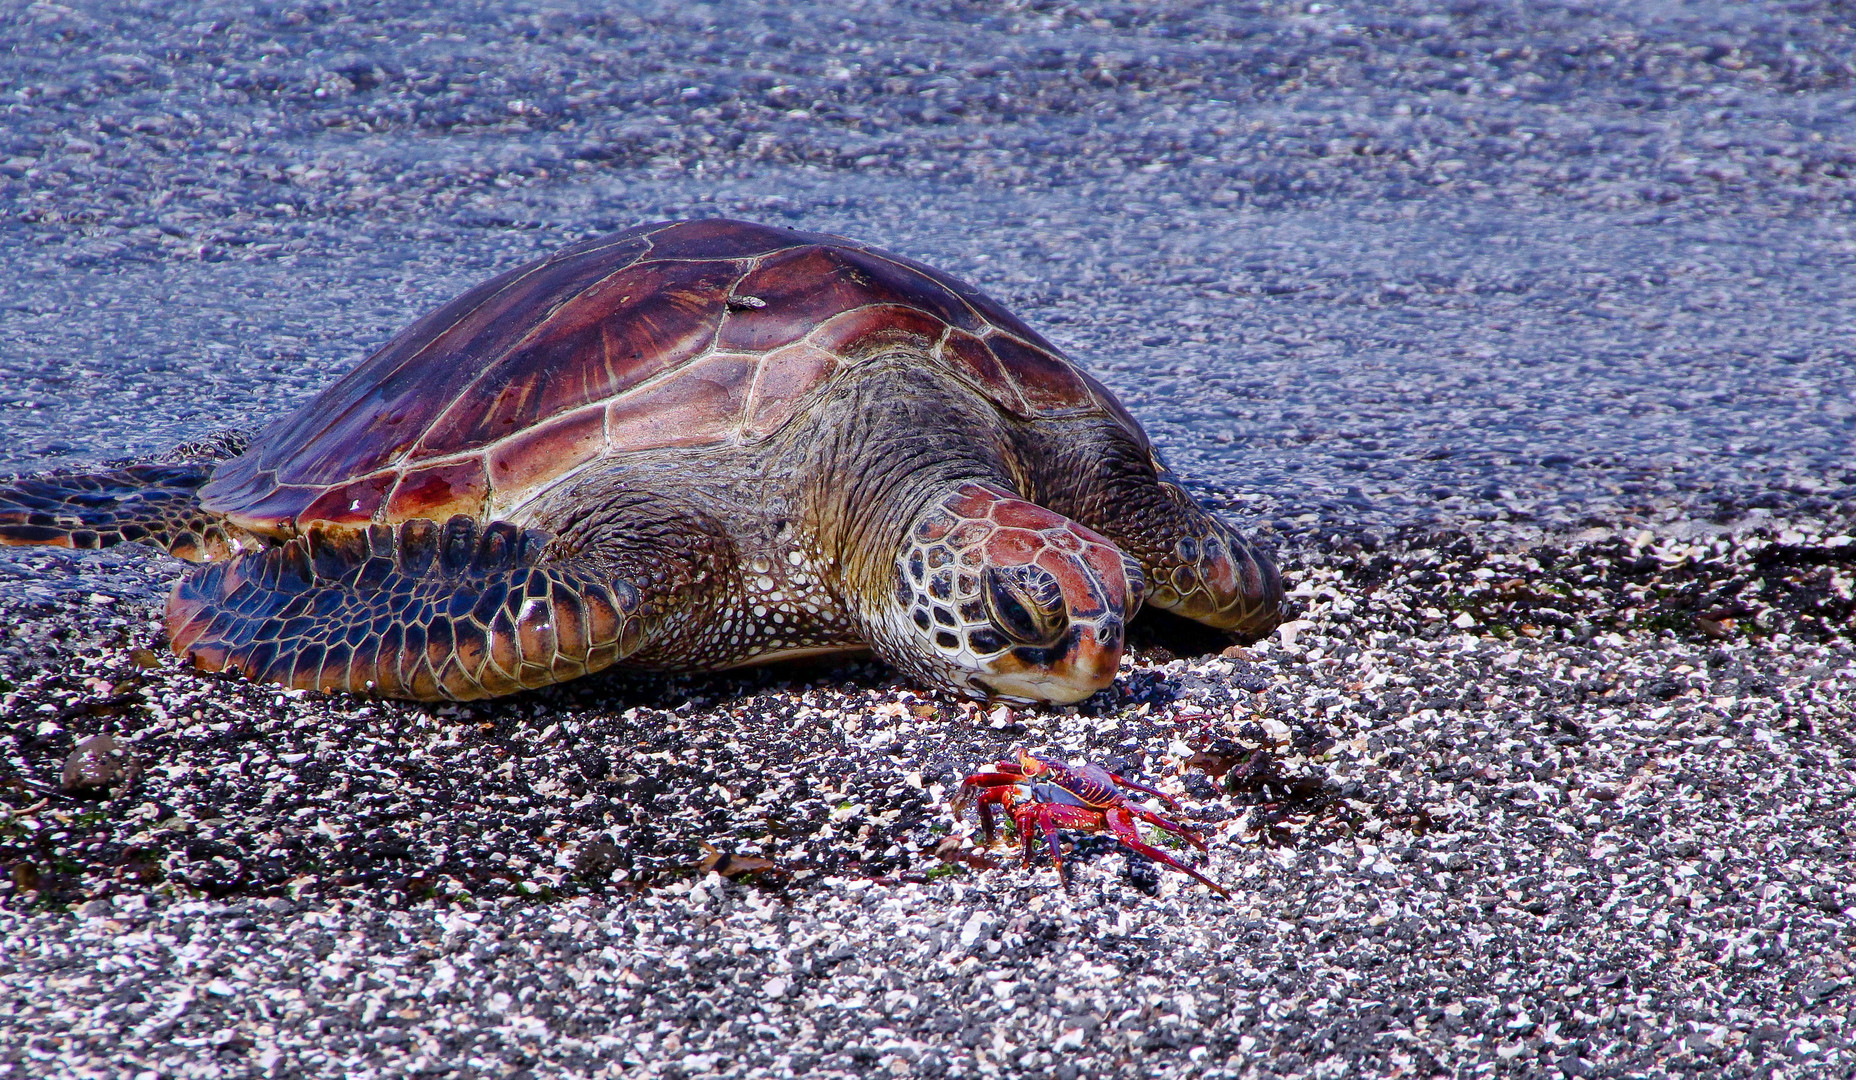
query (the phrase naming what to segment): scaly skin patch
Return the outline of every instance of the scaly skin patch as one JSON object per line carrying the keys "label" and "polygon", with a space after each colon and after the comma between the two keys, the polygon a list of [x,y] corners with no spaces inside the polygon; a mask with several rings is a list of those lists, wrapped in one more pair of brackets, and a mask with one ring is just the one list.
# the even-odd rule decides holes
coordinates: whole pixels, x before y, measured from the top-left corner
{"label": "scaly skin patch", "polygon": [[1085,526],[992,485],[964,481],[922,515],[910,531],[896,565],[896,606],[889,635],[878,649],[890,662],[978,698],[1066,703],[1077,701],[1113,683],[1121,653],[1126,622],[1138,610],[1143,589],[1138,572],[1113,544]]}
{"label": "scaly skin patch", "polygon": [[63,473],[46,477],[25,477],[0,487],[0,545],[93,548],[147,543],[188,562],[214,562],[263,545],[257,537],[200,508],[199,487],[211,478],[214,465],[245,448],[245,432],[222,431],[171,450],[167,460],[96,473]]}

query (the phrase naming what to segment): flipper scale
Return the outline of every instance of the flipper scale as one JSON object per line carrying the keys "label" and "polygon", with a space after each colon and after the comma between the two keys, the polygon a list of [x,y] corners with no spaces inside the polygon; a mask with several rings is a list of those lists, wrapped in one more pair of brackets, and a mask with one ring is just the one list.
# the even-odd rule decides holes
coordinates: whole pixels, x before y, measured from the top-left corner
{"label": "flipper scale", "polygon": [[250,677],[318,691],[348,690],[424,700],[479,698],[546,684],[608,666],[648,641],[639,590],[573,560],[546,561],[547,537],[500,522],[481,529],[467,518],[453,518],[442,526],[423,520],[346,532],[317,528],[272,549],[242,553],[227,564],[204,567],[179,583],[169,603],[169,626],[177,651],[205,670],[236,670]]}

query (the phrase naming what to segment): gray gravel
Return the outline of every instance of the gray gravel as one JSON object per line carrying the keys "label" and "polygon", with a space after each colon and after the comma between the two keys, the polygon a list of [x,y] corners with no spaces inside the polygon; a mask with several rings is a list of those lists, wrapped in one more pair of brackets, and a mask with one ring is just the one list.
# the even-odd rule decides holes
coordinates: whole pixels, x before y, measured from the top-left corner
{"label": "gray gravel", "polygon": [[[917,693],[870,663],[690,679],[600,678],[485,706],[434,708],[303,695],[180,671],[153,623],[180,564],[142,552],[0,551],[0,1013],[0,1076],[769,1075],[1487,1076],[1846,1075],[1856,1066],[1856,858],[1845,819],[1853,798],[1856,341],[1856,30],[1840,4],[1070,5],[500,5],[367,5],[18,6],[1,14],[0,469],[77,468],[271,418],[326,384],[409,319],[485,276],[577,238],[646,219],[721,213],[854,234],[954,271],[1005,299],[1114,385],[1202,494],[1281,545],[1298,617],[1269,641],[1238,653],[1171,623],[1149,625],[1115,688],[1073,710],[987,711]],[[1213,840],[1203,868],[1232,899],[1083,841],[1071,889],[1003,847],[975,866],[972,830],[947,800],[961,775],[1025,745],[1112,764],[1174,793]],[[776,869],[722,878],[703,848]]]}

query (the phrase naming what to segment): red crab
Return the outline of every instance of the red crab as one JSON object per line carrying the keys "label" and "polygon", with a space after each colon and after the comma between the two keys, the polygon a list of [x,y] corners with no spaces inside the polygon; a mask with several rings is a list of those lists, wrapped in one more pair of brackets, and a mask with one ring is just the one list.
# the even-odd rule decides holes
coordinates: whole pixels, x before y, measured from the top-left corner
{"label": "red crab", "polygon": [[1158,798],[1175,811],[1178,803],[1164,793],[1091,764],[1076,768],[1021,750],[1018,761],[997,761],[991,769],[968,776],[962,783],[961,800],[978,791],[977,801],[983,836],[989,845],[995,838],[994,804],[1004,807],[1022,838],[1025,864],[1030,864],[1035,828],[1044,834],[1061,881],[1068,883],[1057,833],[1060,828],[1112,835],[1126,848],[1188,874],[1224,897],[1230,895],[1222,886],[1140,839],[1136,818],[1181,837],[1203,852],[1207,847],[1199,832],[1132,802],[1122,791],[1138,791]]}

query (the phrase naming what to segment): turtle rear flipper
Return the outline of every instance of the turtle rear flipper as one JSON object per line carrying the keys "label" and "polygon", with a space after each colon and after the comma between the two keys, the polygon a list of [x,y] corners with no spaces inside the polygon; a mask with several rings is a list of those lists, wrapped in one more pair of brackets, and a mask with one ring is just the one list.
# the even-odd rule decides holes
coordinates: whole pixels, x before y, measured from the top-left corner
{"label": "turtle rear flipper", "polygon": [[196,492],[214,472],[212,463],[141,464],[106,472],[20,479],[0,486],[0,545],[45,545],[83,549],[107,548],[123,542],[141,542],[158,546],[181,558],[196,561],[228,557],[251,539],[240,530],[232,529],[202,509]]}
{"label": "turtle rear flipper", "polygon": [[254,438],[254,432],[242,429],[228,429],[212,430],[197,439],[178,445],[162,456],[161,460],[168,462],[214,464],[240,456],[246,452]]}
{"label": "turtle rear flipper", "polygon": [[594,571],[578,559],[548,560],[543,555],[548,536],[499,522],[484,528],[460,515],[441,526],[425,519],[340,533],[318,527],[282,545],[198,569],[177,585],[166,614],[174,649],[204,670],[237,670],[254,679],[327,692],[339,690],[421,700],[477,699],[545,685],[602,669],[636,651],[645,638],[642,595],[631,584]]}

